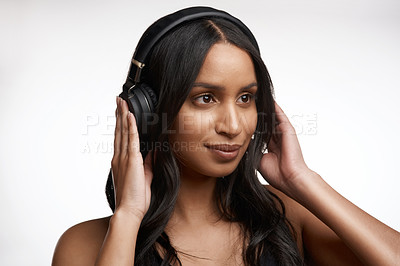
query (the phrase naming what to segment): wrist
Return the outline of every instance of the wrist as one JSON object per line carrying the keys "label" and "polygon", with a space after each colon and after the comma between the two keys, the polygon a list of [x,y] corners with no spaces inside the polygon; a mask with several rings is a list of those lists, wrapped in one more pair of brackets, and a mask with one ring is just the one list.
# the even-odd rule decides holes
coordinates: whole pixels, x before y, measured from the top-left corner
{"label": "wrist", "polygon": [[140,211],[130,210],[132,209],[121,208],[117,208],[111,218],[111,222],[117,222],[115,221],[121,222],[125,224],[137,225],[140,226],[144,216]]}
{"label": "wrist", "polygon": [[291,182],[287,185],[289,189],[289,196],[296,200],[298,202],[303,205],[306,203],[307,199],[313,192],[317,190],[318,185],[325,183],[319,174],[310,169],[305,169],[304,171],[300,172],[291,178]]}

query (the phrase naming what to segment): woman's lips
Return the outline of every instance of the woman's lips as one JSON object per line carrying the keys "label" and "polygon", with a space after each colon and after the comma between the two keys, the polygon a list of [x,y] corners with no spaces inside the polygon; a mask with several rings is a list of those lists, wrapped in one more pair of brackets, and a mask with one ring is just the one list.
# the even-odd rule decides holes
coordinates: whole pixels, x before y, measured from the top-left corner
{"label": "woman's lips", "polygon": [[234,159],[238,156],[241,145],[231,144],[226,144],[208,145],[206,144],[205,146],[212,152],[215,154],[219,157],[225,160],[230,160]]}

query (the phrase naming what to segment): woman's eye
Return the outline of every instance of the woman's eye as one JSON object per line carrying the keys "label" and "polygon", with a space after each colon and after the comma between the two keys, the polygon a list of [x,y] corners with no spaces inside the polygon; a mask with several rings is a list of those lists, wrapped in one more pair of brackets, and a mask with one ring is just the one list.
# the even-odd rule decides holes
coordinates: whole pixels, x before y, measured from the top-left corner
{"label": "woman's eye", "polygon": [[238,102],[244,103],[248,103],[252,100],[253,96],[254,95],[248,94],[244,94],[240,96],[238,100],[240,101]]}
{"label": "woman's eye", "polygon": [[195,102],[201,104],[207,104],[213,102],[214,100],[212,96],[213,95],[208,94],[204,94],[199,96],[194,99]]}

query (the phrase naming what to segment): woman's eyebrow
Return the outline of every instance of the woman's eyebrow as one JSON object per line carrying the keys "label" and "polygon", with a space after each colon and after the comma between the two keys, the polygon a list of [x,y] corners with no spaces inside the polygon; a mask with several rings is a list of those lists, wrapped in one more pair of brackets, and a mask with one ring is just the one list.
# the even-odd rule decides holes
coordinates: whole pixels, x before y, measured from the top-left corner
{"label": "woman's eyebrow", "polygon": [[[193,84],[193,87],[202,87],[208,89],[225,90],[225,87],[212,84],[201,82],[197,82]],[[241,88],[240,92],[241,91],[247,90],[255,86],[257,87],[257,83],[255,82],[253,82],[248,85],[242,88]]]}
{"label": "woman's eyebrow", "polygon": [[252,82],[254,83],[251,83],[248,85],[242,88],[241,91],[246,90],[247,90],[253,87],[257,87],[258,86],[256,82]]}

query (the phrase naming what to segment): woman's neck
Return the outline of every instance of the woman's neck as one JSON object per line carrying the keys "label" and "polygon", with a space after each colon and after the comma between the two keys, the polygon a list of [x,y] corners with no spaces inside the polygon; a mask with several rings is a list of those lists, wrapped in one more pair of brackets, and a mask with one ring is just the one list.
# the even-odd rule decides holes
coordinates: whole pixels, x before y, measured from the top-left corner
{"label": "woman's neck", "polygon": [[172,218],[177,221],[193,224],[207,222],[214,223],[219,219],[218,210],[214,191],[215,189],[217,178],[215,177],[206,177],[193,172],[182,171],[181,176],[181,183],[179,192]]}

